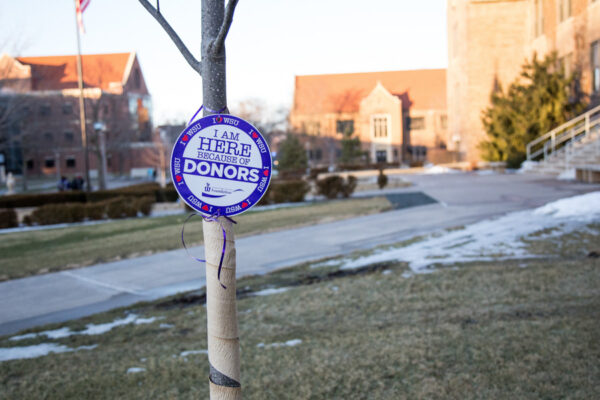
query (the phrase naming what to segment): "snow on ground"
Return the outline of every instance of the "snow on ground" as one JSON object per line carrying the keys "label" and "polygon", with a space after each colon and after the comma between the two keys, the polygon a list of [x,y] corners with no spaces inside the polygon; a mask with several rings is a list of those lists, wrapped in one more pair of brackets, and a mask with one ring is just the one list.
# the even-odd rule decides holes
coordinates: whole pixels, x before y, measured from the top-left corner
{"label": "snow on ground", "polygon": [[100,324],[88,324],[84,330],[80,331],[72,331],[67,327],[60,328],[55,330],[44,331],[37,333],[30,333],[9,338],[10,341],[16,341],[44,336],[50,339],[58,339],[68,337],[74,335],[97,335],[105,333],[115,328],[116,327],[133,323],[136,325],[147,324],[152,323],[158,319],[157,317],[141,318],[134,314],[130,314],[123,318],[117,319],[111,322]]}
{"label": "snow on ground", "polygon": [[423,174],[438,174],[455,173],[459,173],[460,171],[446,167],[437,165],[429,164],[428,164],[424,166]]}
{"label": "snow on ground", "polygon": [[60,353],[77,351],[82,350],[90,350],[96,348],[97,345],[82,346],[75,348],[70,348],[64,345],[53,343],[43,343],[34,345],[18,347],[4,348],[0,348],[0,362],[10,360],[35,358],[44,356],[50,353]]}
{"label": "snow on ground", "polygon": [[262,348],[284,347],[292,347],[298,345],[302,343],[302,340],[298,339],[293,339],[282,343],[275,343],[267,344],[261,343],[257,344],[257,347]]}
{"label": "snow on ground", "polygon": [[344,259],[341,269],[353,269],[380,262],[401,261],[408,262],[411,269],[415,272],[431,272],[430,266],[437,263],[450,264],[461,262],[482,261],[534,257],[525,249],[525,244],[521,239],[541,230],[549,228],[559,229],[561,233],[571,232],[589,223],[600,222],[600,191],[555,201],[535,209],[510,213],[499,218],[486,220],[469,225],[462,229],[431,235],[423,240],[404,247],[389,248],[355,259]]}
{"label": "snow on ground", "polygon": [[127,371],[126,373],[128,374],[144,372],[146,371],[146,368],[140,367],[130,367]]}
{"label": "snow on ground", "polygon": [[191,355],[204,354],[208,354],[208,350],[187,350],[189,351],[185,351],[181,352],[179,356],[181,357],[185,357]]}
{"label": "snow on ground", "polygon": [[557,177],[558,180],[575,180],[576,178],[576,172],[575,168],[571,168],[571,169],[566,170],[559,174]]}
{"label": "snow on ground", "polygon": [[257,296],[265,296],[284,292],[289,290],[291,288],[283,287],[281,288],[272,288],[266,289],[253,293],[252,294],[252,295]]}

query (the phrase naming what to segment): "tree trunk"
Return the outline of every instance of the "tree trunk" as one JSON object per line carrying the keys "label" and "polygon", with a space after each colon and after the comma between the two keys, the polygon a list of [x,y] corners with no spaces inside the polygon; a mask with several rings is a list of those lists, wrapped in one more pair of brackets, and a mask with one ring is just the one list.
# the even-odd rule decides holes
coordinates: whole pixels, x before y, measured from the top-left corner
{"label": "tree trunk", "polygon": [[[219,216],[219,223],[203,221],[206,267],[208,355],[210,367],[210,399],[215,400],[241,399],[240,368],[240,353],[236,301],[236,255],[233,225],[229,220]],[[227,113],[226,82],[226,68],[225,45],[216,55],[210,49],[224,21],[224,0],[202,0],[202,37],[201,50],[204,115],[209,115],[221,110]],[[225,229],[227,238],[220,283],[218,277],[218,272],[223,246],[223,232],[221,226]]]}

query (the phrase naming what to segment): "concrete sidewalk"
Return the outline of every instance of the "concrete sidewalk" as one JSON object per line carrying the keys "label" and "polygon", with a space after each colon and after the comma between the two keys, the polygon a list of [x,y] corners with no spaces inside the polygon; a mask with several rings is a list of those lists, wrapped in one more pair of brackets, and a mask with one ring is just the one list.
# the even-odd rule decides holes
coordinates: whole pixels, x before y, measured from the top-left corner
{"label": "concrete sidewalk", "polygon": [[[393,193],[421,191],[439,201],[439,203],[318,225],[252,236],[238,239],[236,243],[238,276],[263,273],[309,260],[349,253],[355,250],[367,249],[380,244],[391,243],[440,229],[471,223],[512,211],[536,207],[554,200],[600,189],[600,185],[586,185],[559,181],[528,175],[481,175],[460,173],[453,174],[412,176],[406,177],[414,183],[413,187],[384,192]],[[150,300],[201,287],[205,281],[204,265],[189,258],[182,249],[154,255],[21,279],[0,283],[0,334],[9,334],[30,327],[77,318],[144,300]],[[197,257],[203,258],[203,247],[190,248],[190,253]]]}

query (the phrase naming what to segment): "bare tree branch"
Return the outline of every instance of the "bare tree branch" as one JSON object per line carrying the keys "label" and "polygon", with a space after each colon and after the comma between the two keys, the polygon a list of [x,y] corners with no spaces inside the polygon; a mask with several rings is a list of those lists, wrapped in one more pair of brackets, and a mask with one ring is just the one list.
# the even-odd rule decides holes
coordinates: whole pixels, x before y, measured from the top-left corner
{"label": "bare tree branch", "polygon": [[181,53],[184,57],[190,66],[197,72],[201,75],[201,62],[196,59],[187,48],[175,31],[166,20],[159,11],[155,8],[146,0],[139,0],[140,4],[152,15],[163,28],[172,40]]}
{"label": "bare tree branch", "polygon": [[218,34],[211,47],[212,54],[215,55],[220,52],[233,20],[233,16],[235,8],[239,0],[229,0],[226,6],[223,22],[219,30]]}

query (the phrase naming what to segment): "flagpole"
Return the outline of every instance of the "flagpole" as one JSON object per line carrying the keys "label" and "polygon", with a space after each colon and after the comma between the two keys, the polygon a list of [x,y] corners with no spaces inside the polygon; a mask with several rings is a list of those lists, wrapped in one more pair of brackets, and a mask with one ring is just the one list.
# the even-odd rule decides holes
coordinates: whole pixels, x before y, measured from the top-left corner
{"label": "flagpole", "polygon": [[81,138],[84,155],[85,173],[86,191],[91,191],[90,175],[89,170],[89,162],[88,145],[86,129],[86,123],[85,106],[83,92],[83,75],[79,27],[78,12],[79,6],[80,8],[79,0],[75,0],[76,33],[77,37],[77,47],[78,51],[77,56],[77,68],[78,76],[79,98],[80,118],[81,134]]}

